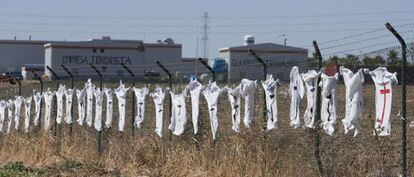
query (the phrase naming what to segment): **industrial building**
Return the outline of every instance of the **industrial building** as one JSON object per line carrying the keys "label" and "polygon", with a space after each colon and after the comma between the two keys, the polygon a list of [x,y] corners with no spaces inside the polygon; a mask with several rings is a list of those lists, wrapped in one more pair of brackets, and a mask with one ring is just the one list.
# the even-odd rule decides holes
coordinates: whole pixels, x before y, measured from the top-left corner
{"label": "industrial building", "polygon": [[[158,68],[155,64],[156,60],[166,64],[171,63],[180,63],[182,58],[182,48],[181,44],[175,44],[173,40],[169,39],[155,43],[145,43],[139,40],[114,40],[109,37],[104,37],[101,39],[93,39],[89,41],[69,42],[52,42],[44,45],[45,51],[45,65],[50,67],[56,72],[65,72],[61,66],[63,63],[76,77],[86,77],[91,75],[94,71],[89,67],[89,63],[95,65],[97,69],[101,71],[102,75],[107,78],[110,77],[115,77],[120,78],[128,76],[128,73],[122,68],[121,63],[123,63],[131,69],[138,78],[150,73],[156,72],[160,73]],[[50,72],[46,70],[44,75],[51,76]],[[175,70],[170,71],[175,73]]]}
{"label": "industrial building", "polygon": [[291,66],[300,66],[302,71],[306,71],[309,67],[308,60],[308,50],[306,49],[270,43],[265,43],[255,44],[253,36],[245,36],[244,41],[244,45],[225,48],[219,50],[219,56],[226,61],[228,68],[228,80],[239,80],[243,78],[256,79],[263,79],[262,65],[256,61],[256,59],[249,53],[249,49],[253,50],[268,64],[268,74],[273,74],[276,79],[289,80],[289,74]]}
{"label": "industrial building", "polygon": [[[155,64],[157,60],[164,64],[166,68],[170,70],[171,74],[183,78],[187,78],[197,75],[199,76],[204,73],[208,73],[207,69],[198,61],[198,58],[182,58],[182,44],[177,44],[170,38],[151,43],[147,43],[141,40],[124,40],[112,39],[109,37],[101,37],[103,38],[83,41],[43,41],[21,40],[0,40],[0,59],[2,63],[0,66],[0,71],[4,72],[9,71],[21,71],[25,79],[32,79],[30,71],[35,69],[40,74],[44,74],[45,78],[53,79],[53,76],[46,67],[48,66],[57,73],[63,76],[68,76],[61,65],[65,65],[75,77],[82,78],[96,76],[96,74],[89,64],[93,64],[102,74],[105,79],[115,79],[129,77],[128,73],[121,65],[122,62],[133,71],[137,79],[146,78],[149,76],[157,76],[166,74]],[[253,49],[268,65],[268,73],[280,79],[288,79],[289,69],[295,65],[300,66],[301,70],[305,71],[309,68],[308,59],[308,51],[305,49],[271,43],[265,43],[255,44],[253,36],[245,36],[245,45],[224,48],[219,50],[219,58],[209,59],[205,59],[217,74],[216,77],[217,81],[239,80],[243,78],[256,79],[262,79],[263,75],[261,65],[249,54],[249,49]],[[45,69],[42,72],[38,69],[42,67]]]}
{"label": "industrial building", "polygon": [[50,41],[45,41],[23,40],[0,40],[0,62],[1,60],[0,69],[0,73],[16,71],[19,71],[23,64],[44,64],[45,55],[44,48],[45,43],[46,45]]}

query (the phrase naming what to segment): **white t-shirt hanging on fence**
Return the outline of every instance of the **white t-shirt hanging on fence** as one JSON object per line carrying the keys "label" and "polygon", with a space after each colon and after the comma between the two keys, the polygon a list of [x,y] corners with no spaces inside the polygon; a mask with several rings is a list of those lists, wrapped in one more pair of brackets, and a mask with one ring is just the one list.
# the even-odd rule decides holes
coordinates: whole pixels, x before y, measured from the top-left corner
{"label": "white t-shirt hanging on fence", "polygon": [[89,127],[93,126],[92,125],[93,119],[93,93],[95,89],[95,87],[91,81],[91,79],[88,79],[87,83],[85,83],[86,95],[87,99],[86,114],[86,122]]}
{"label": "white t-shirt hanging on fence", "polygon": [[321,125],[324,129],[325,133],[332,136],[334,132],[336,123],[337,115],[337,82],[339,78],[339,74],[337,73],[333,76],[329,76],[322,72],[321,76],[321,80],[320,85],[322,90],[321,91],[322,100],[321,107],[321,118],[322,122]]}
{"label": "white t-shirt hanging on fence", "polygon": [[64,93],[65,95],[66,112],[65,117],[65,122],[68,124],[72,124],[72,110],[73,96],[74,90],[72,89],[66,89]]}
{"label": "white t-shirt hanging on fence", "polygon": [[148,90],[146,87],[142,88],[136,88],[134,87],[133,89],[135,94],[136,100],[136,111],[137,113],[135,117],[134,126],[135,127],[139,129],[141,128],[141,125],[145,117],[145,100],[147,93],[148,95]]}
{"label": "white t-shirt hanging on fence", "polygon": [[31,96],[29,97],[24,99],[25,114],[24,127],[24,131],[27,133],[29,130],[30,119],[31,109],[32,98]]}
{"label": "white t-shirt hanging on fence", "polygon": [[14,121],[15,130],[18,130],[19,126],[20,118],[21,109],[23,101],[24,103],[24,98],[21,96],[17,96],[14,101],[15,106]]}
{"label": "white t-shirt hanging on fence", "polygon": [[307,107],[304,114],[304,126],[310,128],[314,128],[315,117],[315,113],[318,108],[317,107],[317,97],[318,85],[318,81],[320,74],[320,72],[316,72],[315,70],[310,70],[306,73],[301,74],[301,75],[306,87],[307,101]]}
{"label": "white t-shirt hanging on fence", "polygon": [[14,101],[10,99],[9,99],[7,103],[8,117],[7,133],[8,134],[9,134],[11,129],[13,117]]}
{"label": "white t-shirt hanging on fence", "polygon": [[240,85],[236,87],[232,89],[233,88],[226,87],[227,93],[228,91],[228,96],[231,107],[231,113],[232,125],[232,129],[236,132],[240,132],[240,117],[241,113],[240,112],[241,96],[240,89]]}
{"label": "white t-shirt hanging on fence", "polygon": [[172,109],[171,122],[168,128],[171,130],[172,130],[173,134],[178,136],[182,134],[185,130],[185,126],[187,122],[186,111],[185,99],[186,95],[186,90],[184,90],[183,93],[179,94],[174,94],[174,93],[170,91],[171,96],[172,100]]}
{"label": "white t-shirt hanging on fence", "polygon": [[125,113],[127,90],[128,92],[129,88],[125,88],[125,85],[120,80],[120,86],[114,91],[117,97],[118,101],[119,118],[119,122],[118,125],[119,131],[124,131],[125,119]]}
{"label": "white t-shirt hanging on fence", "polygon": [[360,69],[355,74],[350,70],[341,66],[340,69],[340,73],[343,77],[346,90],[345,96],[346,104],[345,117],[342,121],[345,129],[345,134],[354,129],[354,138],[359,132],[360,127],[359,123],[359,119],[362,112],[363,100],[363,83],[365,82],[364,75],[364,69]]}
{"label": "white t-shirt hanging on fence", "polygon": [[110,128],[112,126],[113,112],[113,91],[109,88],[104,88],[104,92],[106,97],[106,115],[105,126],[106,128]]}
{"label": "white t-shirt hanging on fence", "polygon": [[3,132],[3,128],[4,124],[5,116],[7,104],[7,102],[3,100],[1,100],[0,103],[0,132]]}
{"label": "white t-shirt hanging on fence", "polygon": [[250,128],[251,127],[254,120],[254,96],[255,90],[257,86],[257,80],[253,81],[248,79],[242,79],[240,85],[241,86],[240,91],[243,98],[245,98],[245,104],[244,117],[244,121],[243,119],[246,128]]}
{"label": "white t-shirt hanging on fence", "polygon": [[85,109],[86,93],[86,89],[84,88],[80,90],[78,89],[76,89],[76,95],[78,106],[78,118],[77,120],[78,124],[82,126],[84,122],[85,116]]}
{"label": "white t-shirt hanging on fence", "polygon": [[57,108],[57,113],[56,122],[57,124],[61,124],[63,116],[63,99],[64,93],[66,89],[64,85],[60,85],[58,89],[55,94],[56,94]]}
{"label": "white t-shirt hanging on fence", "polygon": [[299,111],[300,106],[300,102],[304,95],[305,91],[302,78],[301,77],[299,73],[299,70],[297,66],[293,66],[290,75],[289,93],[291,97],[290,110],[290,126],[291,126],[296,129],[300,126],[300,109]]}
{"label": "white t-shirt hanging on fence", "polygon": [[277,106],[277,83],[280,81],[274,79],[272,75],[267,75],[267,79],[264,81],[262,81],[262,85],[264,90],[265,90],[266,101],[266,105],[267,125],[267,130],[271,130],[272,129],[277,128],[277,111],[278,113]]}
{"label": "white t-shirt hanging on fence", "polygon": [[217,139],[216,138],[216,134],[218,126],[217,110],[218,98],[221,92],[221,90],[216,84],[216,82],[211,82],[213,83],[208,84],[203,91],[204,96],[206,99],[208,107],[209,112],[210,122],[212,133],[213,140]]}
{"label": "white t-shirt hanging on fence", "polygon": [[35,104],[35,112],[33,122],[34,126],[39,126],[40,114],[42,98],[43,97],[41,92],[38,92],[34,93],[33,97]]}
{"label": "white t-shirt hanging on fence", "polygon": [[104,93],[98,88],[94,90],[95,104],[96,102],[95,109],[95,114],[94,127],[97,131],[101,131],[102,129],[102,115],[103,99]]}
{"label": "white t-shirt hanging on fence", "polygon": [[199,108],[199,98],[202,87],[201,83],[196,80],[198,79],[192,79],[186,87],[190,91],[192,112],[192,120],[194,132],[194,134],[197,134],[198,132],[198,126]]}
{"label": "white t-shirt hanging on fence", "polygon": [[163,105],[165,94],[161,87],[157,86],[152,94],[151,92],[150,95],[153,99],[156,113],[155,114],[156,118],[155,127],[155,132],[159,135],[157,136],[162,137],[163,118]]}
{"label": "white t-shirt hanging on fence", "polygon": [[374,82],[376,88],[375,95],[375,106],[376,114],[375,129],[377,132],[378,136],[386,136],[390,135],[391,129],[391,122],[390,118],[392,105],[392,85],[398,83],[397,77],[397,73],[392,73],[388,72],[387,68],[383,67],[379,67],[373,71],[369,72]]}
{"label": "white t-shirt hanging on fence", "polygon": [[45,102],[45,113],[44,126],[44,130],[47,131],[50,129],[50,125],[51,111],[52,107],[53,97],[55,94],[54,92],[50,91],[49,87],[48,90],[45,92],[43,94]]}

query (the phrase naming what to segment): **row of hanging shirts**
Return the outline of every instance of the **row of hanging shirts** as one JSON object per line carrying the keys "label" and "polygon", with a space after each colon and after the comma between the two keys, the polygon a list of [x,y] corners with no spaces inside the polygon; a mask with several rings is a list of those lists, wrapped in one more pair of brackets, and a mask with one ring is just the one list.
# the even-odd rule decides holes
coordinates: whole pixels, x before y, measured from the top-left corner
{"label": "row of hanging shirts", "polygon": [[[361,69],[354,73],[345,67],[340,67],[339,72],[332,76],[325,75],[324,69],[318,72],[313,70],[300,74],[298,67],[294,66],[291,71],[289,89],[291,99],[290,110],[290,125],[294,128],[300,127],[300,102],[306,92],[307,100],[307,106],[303,116],[304,127],[315,128],[315,118],[317,107],[317,99],[318,85],[321,89],[321,126],[328,135],[333,135],[335,128],[337,116],[337,82],[339,78],[339,74],[343,76],[346,89],[345,100],[345,117],[342,121],[346,134],[353,129],[355,137],[360,130],[359,121],[362,111],[364,74],[370,74],[375,83],[376,91],[375,98],[376,110],[375,133],[381,136],[390,135],[391,125],[390,117],[392,101],[392,85],[397,83],[396,73],[389,73],[385,67],[380,67],[373,71]],[[32,125],[39,126],[41,103],[43,99],[45,103],[44,124],[44,130],[48,131],[50,127],[53,98],[56,96],[57,111],[56,116],[56,123],[61,124],[63,119],[67,124],[72,124],[72,103],[75,94],[78,105],[78,118],[76,122],[80,125],[86,123],[89,127],[93,127],[98,131],[102,131],[102,124],[104,97],[106,101],[106,112],[104,126],[108,128],[112,127],[114,94],[118,101],[118,131],[124,131],[127,93],[130,89],[121,82],[119,87],[113,90],[109,88],[98,89],[89,78],[83,89],[69,89],[61,84],[56,92],[49,89],[44,93],[36,92],[32,96],[25,98],[18,95],[14,100],[0,101],[0,131],[3,131],[7,107],[7,125],[6,133],[10,132],[13,123],[16,130],[18,130],[21,107],[25,107],[24,131],[28,132],[30,121],[32,99],[36,106]],[[245,98],[245,102],[243,122],[246,128],[250,128],[254,121],[254,101],[255,91],[258,86],[256,80],[242,79],[239,85],[234,87],[226,86],[220,88],[214,81],[204,86],[193,78],[181,93],[162,88],[158,86],[150,94],[148,88],[132,88],[136,101],[135,107],[137,112],[133,125],[139,129],[144,121],[145,115],[145,102],[148,94],[152,99],[155,107],[155,132],[162,138],[164,100],[167,90],[171,96],[172,102],[172,113],[168,127],[174,135],[180,136],[185,130],[187,122],[186,98],[189,91],[191,99],[191,114],[194,134],[198,134],[198,127],[200,94],[206,99],[213,140],[215,139],[218,126],[218,100],[223,91],[227,91],[227,96],[230,103],[231,112],[232,128],[235,132],[240,132],[241,114],[241,99]],[[267,125],[265,129],[270,130],[277,128],[278,113],[277,106],[277,87],[280,80],[274,79],[272,75],[267,75],[267,79],[261,82],[265,95]],[[95,116],[93,116],[93,106],[95,102]],[[64,115],[63,108],[66,104]],[[321,81],[318,83],[319,77]]]}
{"label": "row of hanging shirts", "polygon": [[[337,110],[338,106],[337,101],[338,97],[337,88],[337,83],[339,79],[339,75],[342,75],[345,86],[345,117],[342,121],[344,128],[346,134],[353,130],[355,138],[360,131],[360,125],[359,121],[363,108],[363,85],[365,81],[365,74],[369,74],[373,80],[375,85],[375,125],[374,134],[380,136],[386,136],[391,134],[391,123],[390,119],[391,115],[392,99],[392,85],[398,83],[396,73],[389,73],[385,67],[379,67],[372,71],[363,68],[354,73],[351,70],[341,66],[338,73],[331,76],[324,73],[324,68],[320,71],[310,70],[305,73],[299,73],[299,69],[296,66],[291,69],[290,77],[289,92],[291,97],[290,114],[290,125],[295,128],[300,127],[300,113],[299,109],[301,100],[306,92],[307,106],[303,117],[304,123],[304,127],[311,128],[315,128],[315,119],[317,107],[317,97],[318,85],[321,89],[321,126],[327,135],[333,135],[335,128],[337,117],[338,119]],[[318,83],[319,78],[320,82]]]}

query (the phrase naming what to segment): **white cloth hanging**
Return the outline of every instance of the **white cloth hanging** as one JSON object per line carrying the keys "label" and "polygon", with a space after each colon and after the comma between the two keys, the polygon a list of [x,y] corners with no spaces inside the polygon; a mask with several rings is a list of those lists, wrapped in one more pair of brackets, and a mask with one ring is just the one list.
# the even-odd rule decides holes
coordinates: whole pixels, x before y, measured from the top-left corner
{"label": "white cloth hanging", "polygon": [[267,75],[267,79],[264,81],[262,81],[262,85],[264,90],[265,90],[266,101],[266,105],[267,125],[267,130],[271,130],[272,129],[277,128],[277,111],[278,113],[277,106],[277,82],[278,84],[279,80],[274,80],[273,76],[271,75]]}
{"label": "white cloth hanging", "polygon": [[302,78],[301,77],[299,73],[299,70],[297,66],[293,66],[290,75],[289,93],[291,97],[290,108],[290,126],[291,126],[296,129],[300,126],[300,109],[299,111],[300,106],[300,102],[304,95],[305,91]]}
{"label": "white cloth hanging", "polygon": [[231,107],[231,113],[232,125],[232,129],[236,132],[240,132],[240,110],[241,95],[240,90],[240,85],[234,88],[226,87],[227,93],[228,93],[228,97]]}
{"label": "white cloth hanging", "polygon": [[119,120],[118,127],[119,131],[124,131],[125,119],[125,113],[127,90],[128,92],[129,88],[125,88],[125,85],[120,80],[120,86],[114,91],[117,97],[118,101]]}
{"label": "white cloth hanging", "polygon": [[4,124],[5,116],[7,104],[7,102],[3,100],[1,100],[0,103],[0,132],[3,132],[3,128]]}
{"label": "white cloth hanging", "polygon": [[324,129],[325,133],[332,136],[334,132],[336,123],[337,115],[337,82],[339,78],[339,74],[337,73],[333,76],[329,76],[322,72],[321,77],[321,83],[320,81],[321,91],[322,100],[321,107],[321,119],[322,121],[321,125]]}
{"label": "white cloth hanging", "polygon": [[72,124],[72,107],[74,90],[72,89],[66,89],[64,95],[65,93],[66,109],[65,118],[65,122],[68,124]]}
{"label": "white cloth hanging", "polygon": [[24,98],[21,96],[17,96],[14,101],[15,112],[14,115],[14,122],[15,130],[18,130],[19,126],[20,118],[21,109],[23,101],[24,103]]}
{"label": "white cloth hanging", "polygon": [[61,124],[63,117],[63,97],[66,89],[64,85],[60,85],[58,89],[55,93],[56,94],[57,108],[57,114],[56,112],[57,117],[56,118],[56,122],[57,124]]}
{"label": "white cloth hanging", "polygon": [[162,137],[163,118],[163,104],[165,96],[165,94],[161,87],[157,86],[152,94],[151,92],[150,95],[153,99],[156,113],[155,114],[156,118],[155,127],[155,132],[159,135],[157,136]]}
{"label": "white cloth hanging", "polygon": [[95,87],[91,81],[91,79],[88,79],[87,83],[85,83],[86,95],[87,99],[86,106],[86,122],[89,127],[93,126],[92,125],[93,119],[93,93],[95,89]]}
{"label": "white cloth hanging", "polygon": [[198,79],[195,78],[193,79],[192,79],[186,87],[189,90],[191,98],[192,116],[192,122],[194,131],[194,135],[198,133],[198,127],[199,109],[199,98],[202,87],[201,83],[196,80]]}
{"label": "white cloth hanging", "polygon": [[141,127],[141,125],[145,117],[145,100],[147,93],[148,95],[148,90],[146,87],[142,88],[136,88],[134,87],[133,89],[135,94],[136,102],[136,109],[137,115],[135,116],[134,125],[136,128],[140,129]]}
{"label": "white cloth hanging", "polygon": [[43,94],[45,102],[45,111],[44,126],[44,130],[47,131],[50,129],[50,123],[51,113],[53,98],[55,94],[54,92],[50,91],[49,87],[48,90],[45,92]]}
{"label": "white cloth hanging", "polygon": [[214,140],[216,139],[216,134],[218,126],[217,110],[218,102],[218,98],[221,92],[221,90],[216,84],[216,82],[212,82],[207,85],[203,91],[204,96],[207,102],[209,112],[210,122],[212,134],[213,141]]}
{"label": "white cloth hanging", "polygon": [[109,88],[104,88],[104,92],[106,97],[106,115],[105,126],[106,128],[110,128],[112,126],[113,112],[113,91]]}
{"label": "white cloth hanging", "polygon": [[77,121],[80,126],[82,126],[84,122],[85,116],[85,112],[86,94],[86,90],[84,87],[82,90],[76,89],[76,94],[78,106],[78,117]]}
{"label": "white cloth hanging", "polygon": [[304,82],[306,87],[307,103],[307,107],[304,114],[304,126],[308,128],[315,128],[314,124],[315,120],[315,113],[317,110],[317,99],[318,85],[318,81],[320,74],[320,72],[316,72],[315,70],[310,70],[306,73],[301,74],[301,76]]}
{"label": "white cloth hanging", "polygon": [[7,103],[8,117],[8,123],[7,130],[7,134],[9,134],[11,129],[13,117],[14,101],[10,99],[9,99]]}
{"label": "white cloth hanging", "polygon": [[383,67],[379,67],[373,71],[369,72],[374,82],[376,88],[375,95],[375,106],[376,114],[375,129],[377,132],[378,136],[386,136],[390,135],[391,131],[391,122],[390,118],[392,105],[392,85],[398,83],[397,77],[397,73],[392,73],[388,72],[387,68]]}
{"label": "white cloth hanging", "polygon": [[243,121],[246,128],[250,128],[251,127],[254,120],[254,96],[255,90],[257,86],[257,80],[253,81],[248,79],[242,79],[240,85],[240,89],[241,95],[245,100],[244,118]]}
{"label": "white cloth hanging", "polygon": [[31,96],[29,97],[24,99],[25,114],[24,127],[24,131],[27,133],[29,130],[30,118],[31,108],[32,98]]}
{"label": "white cloth hanging", "polygon": [[104,93],[98,88],[94,90],[95,104],[96,102],[95,109],[95,114],[94,127],[97,131],[101,131],[102,129],[102,115],[103,99]]}
{"label": "white cloth hanging", "polygon": [[359,132],[360,127],[359,123],[359,119],[362,112],[363,100],[363,83],[365,82],[364,75],[364,69],[360,69],[355,74],[350,70],[341,66],[340,69],[340,73],[343,77],[346,90],[345,97],[345,106],[346,104],[345,113],[345,117],[342,121],[344,126],[345,134],[347,134],[350,130],[354,130],[354,138]]}
{"label": "white cloth hanging", "polygon": [[42,97],[43,97],[41,92],[37,92],[35,93],[34,93],[33,97],[35,104],[35,112],[33,122],[34,126],[39,126],[40,115],[41,107]]}
{"label": "white cloth hanging", "polygon": [[173,134],[178,136],[182,134],[185,130],[185,127],[187,122],[186,109],[185,100],[186,94],[186,90],[185,90],[180,94],[176,94],[170,91],[172,102],[172,109],[171,122],[168,128],[171,130]]}

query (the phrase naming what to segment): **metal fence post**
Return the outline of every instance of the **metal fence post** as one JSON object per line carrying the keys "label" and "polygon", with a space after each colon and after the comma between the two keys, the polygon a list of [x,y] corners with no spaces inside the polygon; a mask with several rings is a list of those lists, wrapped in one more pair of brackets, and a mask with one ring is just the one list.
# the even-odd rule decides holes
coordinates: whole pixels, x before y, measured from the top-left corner
{"label": "metal fence post", "polygon": [[[60,77],[48,66],[45,67],[52,73],[52,74],[55,78],[57,82],[57,88],[55,89],[58,89],[60,84]],[[54,132],[54,136],[57,136],[58,134],[59,129],[60,131],[60,126],[57,122],[55,118],[55,125]],[[57,103],[57,99],[54,101],[53,110],[56,110],[52,112],[57,113],[57,107],[56,109]]]}
{"label": "metal fence post", "polygon": [[[132,92],[132,103],[131,107],[132,107],[131,113],[132,111],[131,124],[131,136],[134,136],[135,128],[134,124],[135,120],[135,94],[133,90]],[[135,76],[133,72],[123,63],[121,63],[122,67],[129,73],[132,78],[132,89],[135,85]]]}
{"label": "metal fence post", "polygon": [[[40,83],[40,92],[43,97],[43,81],[41,77],[38,77],[40,76],[36,74],[36,71],[35,73],[32,69],[31,71],[36,78]],[[39,114],[41,118],[42,113],[42,107],[43,103],[44,102],[40,101],[40,107]],[[40,117],[39,120],[39,125],[36,132],[38,132],[36,133],[40,132],[41,126],[41,119]]]}
{"label": "metal fence post", "polygon": [[[61,66],[66,72],[70,77],[71,79],[71,89],[75,88],[74,87],[74,77],[73,75],[69,70],[64,64],[61,64]],[[69,132],[70,136],[72,136],[73,130],[73,123],[71,123],[69,128]],[[71,106],[71,113],[73,116],[73,106]]]}
{"label": "metal fence post", "polygon": [[406,74],[407,67],[406,69],[407,64],[407,60],[406,53],[407,47],[406,43],[402,37],[400,35],[393,27],[390,23],[386,23],[385,25],[388,30],[397,38],[401,45],[402,53],[402,69],[401,73],[402,87],[402,103],[401,101],[402,107],[401,113],[402,119],[402,150],[401,154],[402,158],[402,176],[405,177],[407,176],[407,122],[406,109],[407,105],[406,96],[406,83],[407,81]]}
{"label": "metal fence post", "polygon": [[[20,78],[14,77],[13,76],[13,80],[17,82],[18,86],[18,94],[20,97],[21,93],[21,83],[19,79]],[[13,84],[11,79],[10,82],[12,84]]]}
{"label": "metal fence post", "polygon": [[207,69],[210,73],[212,77],[212,81],[215,82],[216,80],[216,75],[214,74],[216,74],[214,70],[201,58],[197,59],[199,60],[199,62],[203,64]]}
{"label": "metal fence post", "polygon": [[[317,109],[315,112],[315,121],[317,126],[316,127],[313,132],[314,132],[315,136],[315,149],[314,153],[317,163],[320,176],[324,176],[324,174],[322,162],[320,155],[320,139],[318,129],[319,131],[319,122],[321,119],[321,88],[320,86],[316,86],[318,87],[317,92],[317,106],[316,104]],[[317,43],[316,41],[313,41],[313,45],[315,49],[318,59],[318,67],[320,71],[322,68],[322,61],[323,59]],[[317,83],[319,83],[321,79],[318,77]]]}
{"label": "metal fence post", "polygon": [[[266,80],[267,74],[267,65],[263,60],[263,59],[258,56],[256,52],[252,49],[249,49],[250,56],[251,54],[258,62],[262,64],[263,68],[263,80]],[[264,127],[263,127],[265,131],[266,129],[266,121],[267,123],[266,117],[267,113],[266,102],[266,97],[265,90],[263,90],[263,101],[264,99],[263,107],[264,105],[263,110]]]}
{"label": "metal fence post", "polygon": [[64,64],[61,64],[61,66],[66,72],[70,77],[71,79],[71,89],[75,88],[74,87],[74,76],[73,75],[69,70]]}
{"label": "metal fence post", "polygon": [[[100,131],[98,131],[98,135],[97,139],[98,145],[98,151],[100,157],[102,154],[103,149],[102,148],[102,132],[104,128],[104,126],[102,126],[102,130]],[[100,89],[102,92],[102,81],[103,83],[102,78],[103,80],[101,72],[91,63],[89,63],[89,65],[98,75],[100,79]]]}
{"label": "metal fence post", "polygon": [[[172,92],[172,76],[169,70],[157,60],[156,63],[158,66],[159,67],[168,75],[169,81],[169,86]],[[171,118],[172,114],[172,96],[173,95],[169,94],[169,115]]]}

